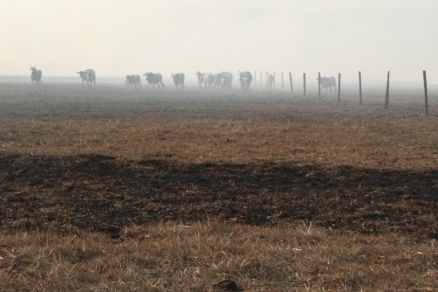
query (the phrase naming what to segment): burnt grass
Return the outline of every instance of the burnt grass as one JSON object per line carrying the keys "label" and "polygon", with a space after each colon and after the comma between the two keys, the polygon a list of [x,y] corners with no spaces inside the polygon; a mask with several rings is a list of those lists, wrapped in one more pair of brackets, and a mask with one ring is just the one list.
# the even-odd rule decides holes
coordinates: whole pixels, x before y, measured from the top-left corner
{"label": "burnt grass", "polygon": [[314,164],[267,162],[243,164],[223,163],[187,163],[166,159],[144,160],[131,160],[100,155],[48,156],[13,155],[0,155],[0,228],[5,231],[54,229],[62,233],[76,227],[82,230],[106,232],[117,239],[124,227],[133,224],[151,224],[164,221],[194,222],[215,219],[248,224],[263,225],[310,221],[317,225],[333,229],[354,231],[369,234],[382,234],[386,232],[395,232],[421,239],[438,238],[438,170],[412,171],[357,168],[350,166],[325,167]]}

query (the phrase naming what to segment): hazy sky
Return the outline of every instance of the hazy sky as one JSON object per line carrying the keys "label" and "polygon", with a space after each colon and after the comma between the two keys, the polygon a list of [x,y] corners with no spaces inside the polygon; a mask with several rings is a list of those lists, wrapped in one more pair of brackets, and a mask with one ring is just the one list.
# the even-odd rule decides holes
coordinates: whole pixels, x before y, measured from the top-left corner
{"label": "hazy sky", "polygon": [[30,65],[36,65],[43,69],[45,75],[73,75],[81,68],[95,68],[99,75],[115,76],[150,71],[172,72],[179,71],[190,73],[197,71],[273,70],[311,73],[321,71],[328,75],[340,72],[351,74],[359,69],[373,78],[380,78],[390,68],[396,78],[410,80],[418,76],[420,70],[427,69],[438,80],[438,0],[432,0],[263,0],[122,0],[0,0],[0,75],[28,75]]}

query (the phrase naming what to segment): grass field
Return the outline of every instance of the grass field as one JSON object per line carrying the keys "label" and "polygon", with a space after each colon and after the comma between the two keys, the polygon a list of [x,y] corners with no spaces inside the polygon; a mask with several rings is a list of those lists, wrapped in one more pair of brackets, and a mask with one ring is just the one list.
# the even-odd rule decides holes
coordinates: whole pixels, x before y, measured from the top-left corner
{"label": "grass field", "polygon": [[363,106],[358,106],[355,97],[344,98],[338,105],[334,96],[314,97],[293,97],[281,92],[214,92],[191,90],[179,94],[168,88],[165,92],[136,91],[108,85],[91,90],[70,84],[48,84],[42,90],[23,84],[0,83],[0,290],[143,290],[209,291],[219,280],[232,279],[246,291],[335,290],[405,290],[432,291],[438,289],[438,176],[438,104],[435,97],[431,98],[431,116],[424,117],[421,95],[397,95],[391,98],[391,108],[385,111],[378,93],[368,95]]}

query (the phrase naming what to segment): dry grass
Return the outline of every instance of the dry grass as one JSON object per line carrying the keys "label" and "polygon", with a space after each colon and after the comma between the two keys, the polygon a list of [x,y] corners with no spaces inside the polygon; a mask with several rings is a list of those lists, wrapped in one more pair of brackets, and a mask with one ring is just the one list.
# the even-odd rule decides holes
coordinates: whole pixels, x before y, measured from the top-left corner
{"label": "dry grass", "polygon": [[[427,118],[421,114],[422,107],[403,102],[387,111],[378,104],[358,105],[346,102],[342,104],[325,103],[311,98],[292,99],[283,95],[270,98],[260,95],[246,97],[232,94],[190,92],[181,96],[170,93],[155,95],[144,93],[145,97],[131,96],[125,98],[118,88],[105,88],[95,93],[84,92],[72,86],[51,89],[47,96],[25,96],[25,89],[18,87],[10,89],[12,93],[2,98],[3,102],[0,112],[0,152],[39,155],[58,155],[99,154],[134,159],[166,158],[187,162],[226,162],[247,163],[257,161],[314,163],[332,166],[348,165],[356,167],[418,170],[435,169],[438,162],[438,128],[437,115]],[[431,104],[431,113],[438,113],[438,106]]]}
{"label": "dry grass", "polygon": [[320,229],[309,225],[265,227],[256,227],[212,221],[188,226],[170,222],[151,226],[131,226],[124,231],[124,239],[116,241],[100,234],[78,232],[73,235],[60,235],[49,233],[19,233],[12,235],[3,234],[0,240],[0,290],[71,290],[75,289],[112,290],[148,290],[208,291],[213,283],[226,278],[234,279],[241,287],[250,291],[290,291],[291,289],[353,291],[416,289],[420,291],[430,291],[438,289],[438,252],[434,241],[417,243],[397,235],[375,236],[363,236],[351,233],[343,234]]}
{"label": "dry grass", "polygon": [[251,119],[185,116],[137,115],[127,118],[106,117],[38,118],[30,119],[0,118],[2,124],[0,152],[45,155],[101,154],[133,159],[156,158],[166,157],[182,161],[205,162],[227,161],[241,163],[256,161],[269,161],[274,162],[291,161],[339,166],[343,165],[360,166],[370,168],[423,169],[432,169],[438,164],[438,136],[429,134],[438,132],[438,122],[420,117],[414,117],[407,119],[399,117],[359,118],[353,112],[340,117],[322,113],[315,113],[318,117],[284,117],[266,119],[261,117]]}
{"label": "dry grass", "polygon": [[[438,218],[438,125],[437,114],[425,118],[419,105],[404,101],[387,111],[382,110],[380,103],[368,102],[362,108],[347,100],[338,105],[333,102],[274,95],[270,98],[255,93],[244,96],[233,93],[208,93],[190,92],[180,96],[173,93],[130,93],[115,87],[101,87],[96,91],[88,91],[77,86],[65,85],[49,86],[40,93],[25,85],[0,85],[0,290],[93,290],[204,291],[223,278],[231,278],[248,291],[309,290],[313,291],[438,290],[438,251],[436,242]],[[431,113],[438,112],[432,95]],[[316,227],[304,222],[318,222]]]}

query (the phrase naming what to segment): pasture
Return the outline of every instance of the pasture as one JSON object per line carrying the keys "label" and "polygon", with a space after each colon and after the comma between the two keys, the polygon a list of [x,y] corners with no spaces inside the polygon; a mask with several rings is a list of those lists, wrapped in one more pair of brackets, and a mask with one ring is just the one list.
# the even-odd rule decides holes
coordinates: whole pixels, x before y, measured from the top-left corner
{"label": "pasture", "polygon": [[380,91],[368,91],[360,107],[353,92],[346,91],[339,105],[335,96],[291,96],[287,91],[212,91],[189,88],[182,93],[170,88],[158,93],[108,84],[89,89],[76,84],[45,84],[42,89],[19,83],[0,83],[0,289],[39,290],[101,289],[206,291],[217,281],[230,278],[247,291],[306,289],[347,291],[386,289],[433,290],[438,289],[438,180],[438,104],[436,96],[430,95],[430,116],[423,115],[422,92],[393,93],[390,109],[384,110]]}

